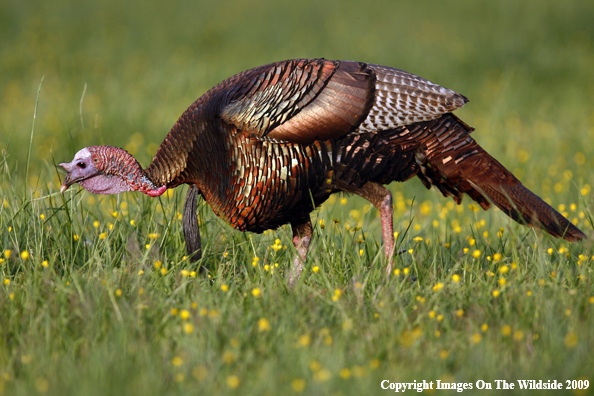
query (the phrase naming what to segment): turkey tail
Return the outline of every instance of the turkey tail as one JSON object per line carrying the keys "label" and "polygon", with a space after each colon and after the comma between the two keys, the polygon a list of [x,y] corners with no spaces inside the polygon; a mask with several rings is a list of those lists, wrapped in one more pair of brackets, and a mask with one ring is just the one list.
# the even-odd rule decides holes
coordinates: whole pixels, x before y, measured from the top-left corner
{"label": "turkey tail", "polygon": [[513,219],[519,223],[541,228],[553,236],[563,238],[571,242],[579,241],[586,238],[585,234],[549,205],[519,182],[515,185],[503,184],[498,186],[486,185],[481,187],[482,191],[489,197],[496,206]]}
{"label": "turkey tail", "polygon": [[446,114],[429,126],[432,132],[424,143],[424,150],[426,161],[419,176],[426,185],[433,184],[446,196],[452,196],[459,204],[462,193],[466,193],[486,210],[493,203],[510,217],[519,223],[542,229],[556,237],[561,237],[571,242],[586,239],[585,234],[549,205],[529,190],[510,172],[476,143],[470,136],[472,129],[452,114]]}

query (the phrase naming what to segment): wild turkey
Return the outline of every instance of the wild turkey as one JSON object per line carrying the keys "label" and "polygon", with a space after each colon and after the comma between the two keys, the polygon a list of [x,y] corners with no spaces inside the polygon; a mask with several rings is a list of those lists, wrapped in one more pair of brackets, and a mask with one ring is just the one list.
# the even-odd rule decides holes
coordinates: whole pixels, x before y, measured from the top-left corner
{"label": "wild turkey", "polygon": [[514,220],[527,225],[541,228],[556,237],[577,241],[586,238],[583,233],[549,205],[523,186],[517,178],[480,147],[469,134],[474,130],[451,113],[468,102],[465,96],[398,69],[365,63],[319,59],[298,59],[269,64],[240,73],[215,86],[190,106],[171,129],[148,168],[143,170],[137,161],[124,150],[107,146],[92,146],[79,151],[72,162],[59,164],[69,172],[61,187],[62,192],[76,182],[92,193],[109,194],[137,190],[154,197],[183,183],[190,184],[184,211],[184,230],[188,252],[200,257],[200,236],[196,216],[196,200],[198,193],[209,203],[215,213],[238,230],[258,233],[290,223],[293,230],[293,242],[298,252],[289,280],[291,284],[299,278],[312,236],[310,212],[335,192],[341,191],[362,196],[380,210],[385,254],[388,258],[388,275],[394,248],[392,195],[383,185],[417,176],[427,188],[435,185],[445,197],[450,196],[459,204],[465,192],[485,210],[493,203]]}

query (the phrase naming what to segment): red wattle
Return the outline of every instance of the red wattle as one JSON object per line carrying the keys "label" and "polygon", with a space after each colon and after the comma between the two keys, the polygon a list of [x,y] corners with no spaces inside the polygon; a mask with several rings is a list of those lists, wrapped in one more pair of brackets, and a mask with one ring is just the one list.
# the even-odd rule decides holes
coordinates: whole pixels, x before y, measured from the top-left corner
{"label": "red wattle", "polygon": [[161,195],[167,190],[167,186],[165,185],[162,186],[156,189],[145,191],[143,192],[146,194],[152,197],[157,197]]}

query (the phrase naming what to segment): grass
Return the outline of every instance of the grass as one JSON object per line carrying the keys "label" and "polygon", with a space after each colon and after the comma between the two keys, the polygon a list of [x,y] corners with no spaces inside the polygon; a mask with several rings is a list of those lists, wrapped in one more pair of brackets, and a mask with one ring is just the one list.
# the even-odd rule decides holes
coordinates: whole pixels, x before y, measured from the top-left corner
{"label": "grass", "polygon": [[400,67],[466,94],[472,101],[457,114],[475,128],[475,139],[533,189],[591,236],[593,148],[586,143],[594,134],[593,26],[594,4],[578,1],[474,2],[371,2],[362,9],[358,2],[186,2],[62,2],[0,3],[0,359],[0,395],[203,394],[381,394],[381,382],[436,381],[470,383],[525,379],[568,381],[593,378],[594,317],[593,250],[591,242],[570,244],[517,225],[495,209],[485,213],[467,199],[459,207],[415,181],[393,185],[397,246],[406,252],[396,257],[396,273],[385,279],[378,212],[358,197],[335,196],[313,214],[317,230],[300,284],[288,291],[285,278],[294,254],[288,226],[261,235],[237,233],[217,218],[203,201],[199,208],[206,274],[197,274],[186,258],[180,219],[185,187],[154,199],[133,192],[110,197],[94,196],[74,187],[62,197],[58,192],[61,175],[55,168],[87,144],[109,144],[127,148],[146,166],[169,128],[185,108],[203,92],[230,74],[271,61],[302,56],[360,60]]}

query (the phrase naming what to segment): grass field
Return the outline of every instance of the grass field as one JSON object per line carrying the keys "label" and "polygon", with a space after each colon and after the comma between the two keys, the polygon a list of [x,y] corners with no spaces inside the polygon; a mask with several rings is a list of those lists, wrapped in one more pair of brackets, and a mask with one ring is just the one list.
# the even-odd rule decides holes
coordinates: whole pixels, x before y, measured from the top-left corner
{"label": "grass field", "polygon": [[[127,148],[145,167],[177,117],[205,90],[236,72],[277,60],[300,57],[359,60],[402,68],[462,93],[472,101],[456,114],[476,128],[474,139],[592,238],[594,103],[594,2],[545,0],[372,2],[303,0],[299,2],[197,1],[60,1],[0,2],[0,395],[109,395],[242,394],[381,395],[381,382],[434,381],[473,384],[467,394],[498,394],[495,380],[594,381],[594,250],[591,242],[570,244],[516,224],[496,209],[485,213],[466,199],[460,207],[416,181],[392,185],[398,248],[407,251],[396,258],[396,274],[385,278],[378,211],[358,197],[336,195],[313,214],[316,232],[305,271],[298,286],[288,291],[285,278],[294,254],[288,226],[259,235],[236,232],[217,218],[203,201],[199,206],[205,265],[210,273],[202,275],[186,260],[180,217],[186,188],[179,188],[155,200],[135,193],[98,197],[73,186],[63,197],[58,192],[63,174],[55,167],[86,145],[107,144]],[[493,391],[476,391],[478,380],[493,384]],[[589,390],[563,390],[568,394],[592,394]],[[530,394],[539,392],[516,389],[509,393]],[[439,395],[456,391],[432,390]]]}

